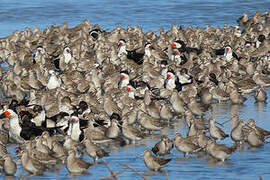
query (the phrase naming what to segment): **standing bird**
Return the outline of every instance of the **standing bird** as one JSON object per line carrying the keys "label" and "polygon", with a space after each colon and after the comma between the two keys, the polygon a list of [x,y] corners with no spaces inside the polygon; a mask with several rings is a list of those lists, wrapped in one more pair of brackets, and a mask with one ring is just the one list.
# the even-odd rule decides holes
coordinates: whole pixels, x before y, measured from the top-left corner
{"label": "standing bird", "polygon": [[216,121],[214,118],[211,118],[210,120],[210,124],[208,125],[210,125],[209,129],[211,137],[212,137],[216,140],[222,140],[229,136],[228,134],[225,134],[223,130],[215,125]]}
{"label": "standing bird", "polygon": [[69,46],[65,46],[63,49],[63,53],[59,56],[59,66],[55,68],[62,70],[60,71],[64,71],[69,68],[67,67],[74,61],[72,56],[70,47]]}
{"label": "standing bird", "polygon": [[178,63],[176,64],[183,65],[188,61],[188,60],[186,56],[184,55],[186,54],[181,54],[179,50],[177,48],[173,48],[172,51],[173,51],[172,53],[171,60],[175,61],[176,62]]}
{"label": "standing bird", "polygon": [[181,40],[177,40],[175,41],[171,44],[172,48],[174,48],[178,49],[180,53],[185,53],[183,52],[189,53],[193,52],[197,53],[197,55],[201,54],[202,50],[202,49],[187,47],[185,43],[183,43],[185,42]]}
{"label": "standing bird", "polygon": [[175,146],[177,149],[179,151],[184,153],[184,156],[188,155],[189,153],[193,153],[197,152],[202,149],[197,145],[193,143],[191,138],[187,138],[181,137],[183,136],[179,133],[178,132],[175,136],[174,140],[175,144]]}
{"label": "standing bird", "polygon": [[163,167],[167,165],[167,163],[171,161],[171,159],[159,158],[158,158],[153,155],[152,154],[150,149],[146,149],[142,154],[137,157],[138,158],[144,155],[144,162],[148,169],[149,168],[150,170],[157,171],[158,171]]}
{"label": "standing bird", "polygon": [[254,97],[255,98],[256,102],[266,102],[267,98],[267,94],[262,87],[258,89],[257,89],[255,94]]}
{"label": "standing bird", "polygon": [[155,145],[152,149],[152,151],[155,155],[159,156],[163,156],[169,154],[171,149],[173,148],[173,144],[172,140],[169,139],[166,135],[162,135],[161,140],[157,143]]}
{"label": "standing bird", "polygon": [[118,88],[120,89],[127,86],[130,82],[130,79],[128,71],[121,71],[120,74],[120,80],[118,84]]}
{"label": "standing bird", "polygon": [[120,39],[118,43],[118,57],[120,57],[124,54],[126,54],[127,58],[133,60],[136,64],[140,65],[144,63],[143,62],[144,53],[137,53],[136,50],[126,50],[126,41],[124,39]]}
{"label": "standing bird", "polygon": [[159,49],[155,49],[150,42],[147,42],[145,45],[145,55],[150,58],[152,56],[157,60],[161,61],[162,60],[167,60],[169,59],[167,54],[163,51]]}
{"label": "standing bird", "polygon": [[3,166],[5,174],[9,176],[13,176],[15,175],[17,170],[17,166],[16,164],[12,159],[10,155],[11,154],[6,153],[8,154],[6,154],[3,156],[4,162],[4,166]]}
{"label": "standing bird", "polygon": [[21,159],[23,168],[30,173],[31,173],[35,175],[42,175],[44,171],[46,171],[48,169],[44,164],[37,160],[32,158],[30,155],[30,152],[26,149],[22,151],[22,155]]}
{"label": "standing bird", "polygon": [[257,126],[256,125],[254,119],[249,119],[248,124],[247,124],[249,128],[254,129],[258,135],[262,137],[263,139],[263,140],[269,137],[270,137],[270,131],[268,131],[264,129]]}
{"label": "standing bird", "polygon": [[73,174],[81,174],[86,172],[86,170],[93,164],[84,161],[82,158],[76,157],[76,153],[75,150],[72,149],[68,151],[67,163],[66,166],[69,172]]}
{"label": "standing bird", "polygon": [[18,143],[24,143],[24,140],[29,140],[34,137],[42,135],[42,133],[45,131],[49,131],[51,135],[52,134],[54,133],[55,129],[59,128],[58,127],[52,128],[46,128],[38,126],[35,126],[35,124],[30,122],[31,123],[29,123],[25,121],[25,123],[20,123],[19,117],[13,110],[9,109],[4,112],[4,113],[0,115],[0,119],[4,118],[8,118],[10,121],[9,133],[9,137]]}
{"label": "standing bird", "polygon": [[235,143],[239,143],[242,144],[246,137],[245,138],[245,133],[243,129],[243,128],[246,124],[247,123],[243,120],[242,120],[238,122],[237,126],[232,129],[231,133],[231,137],[234,142],[235,140]]}
{"label": "standing bird", "polygon": [[172,90],[176,89],[178,92],[182,90],[182,85],[179,81],[179,79],[177,75],[176,75],[174,71],[170,70],[167,73],[167,78],[164,83],[164,88],[169,89],[167,90]]}
{"label": "standing bird", "polygon": [[217,144],[217,143],[211,140],[209,140],[207,144],[206,150],[208,154],[209,154],[215,158],[224,162],[230,155],[232,153],[235,151],[235,147],[226,147],[226,146],[221,144]]}
{"label": "standing bird", "polygon": [[250,146],[255,147],[259,147],[263,145],[264,143],[264,137],[260,135],[261,134],[257,131],[255,127],[250,127],[249,130],[247,137],[247,141]]}
{"label": "standing bird", "polygon": [[239,61],[240,59],[235,53],[230,45],[226,45],[228,46],[225,46],[225,48],[216,50],[215,53],[217,55],[223,55],[228,62],[230,62],[233,57],[237,59]]}
{"label": "standing bird", "polygon": [[58,78],[54,70],[49,70],[49,79],[47,85],[47,89],[49,89],[49,90],[57,88],[61,86],[62,82],[60,78]]}
{"label": "standing bird", "polygon": [[67,131],[67,135],[68,135],[74,140],[78,141],[82,141],[84,138],[84,134],[82,130],[80,128],[80,120],[77,116],[73,115],[73,117],[72,115],[69,122],[69,126]]}
{"label": "standing bird", "polygon": [[110,155],[109,154],[108,152],[107,152],[99,146],[95,144],[89,139],[86,138],[82,141],[85,145],[87,154],[96,162],[97,160]]}

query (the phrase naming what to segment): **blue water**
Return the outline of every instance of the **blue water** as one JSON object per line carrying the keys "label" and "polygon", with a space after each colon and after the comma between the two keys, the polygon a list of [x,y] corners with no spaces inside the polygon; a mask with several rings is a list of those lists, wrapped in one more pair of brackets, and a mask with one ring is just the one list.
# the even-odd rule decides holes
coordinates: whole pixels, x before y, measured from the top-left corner
{"label": "blue water", "polygon": [[[236,2],[231,0],[217,1],[219,0],[184,0],[180,1],[172,0],[156,0],[152,1],[142,0],[133,1],[123,0],[114,1],[104,0],[97,0],[93,1],[85,0],[68,0],[60,1],[44,0],[40,1],[32,0],[0,0],[0,37],[4,37],[10,34],[15,30],[21,31],[28,27],[32,28],[36,26],[42,29],[55,23],[59,25],[66,21],[71,28],[88,18],[91,24],[98,24],[102,29],[111,30],[115,28],[117,24],[121,24],[125,28],[129,25],[133,26],[137,25],[141,26],[144,31],[152,30],[156,31],[160,27],[164,27],[166,31],[172,24],[183,25],[186,27],[190,25],[203,27],[207,24],[214,26],[223,26],[225,23],[232,26],[236,25],[236,19],[241,16],[245,10],[250,16],[257,11],[264,12],[270,9],[270,0],[240,0]],[[250,150],[246,148],[243,151],[234,153],[229,159],[227,164],[217,164],[209,162],[205,157],[201,158],[183,158],[183,155],[174,149],[169,157],[173,159],[165,169],[168,170],[169,179],[221,179],[248,180],[259,179],[260,175],[265,180],[270,179],[270,144],[265,144],[265,146],[256,150]],[[270,130],[270,118],[269,104],[258,105],[254,104],[254,99],[251,95],[246,102],[241,106],[222,105],[218,104],[214,106],[214,116],[219,122],[223,122],[229,119],[232,112],[237,111],[241,119],[245,119],[254,118],[258,124],[266,129]],[[143,163],[143,158],[139,159],[135,159],[136,156],[143,152],[146,147],[151,148],[159,139],[145,139],[141,143],[145,145],[131,146],[111,150],[110,157],[104,158],[115,172],[125,168],[118,163],[122,162],[128,164],[142,173],[147,170]],[[96,165],[89,169],[89,174],[77,177],[74,179],[98,179],[110,175],[110,172],[102,165]],[[33,177],[30,179],[69,179],[68,173],[64,165],[59,173],[51,172],[46,172],[44,176],[38,177]],[[140,179],[140,177],[127,168],[126,171],[118,176],[119,179]],[[167,133],[171,139],[176,131],[186,132],[186,127],[181,125],[175,125],[175,129],[168,129]],[[151,179],[165,179],[165,174],[153,174],[145,175]],[[18,170],[16,176],[25,177],[27,173],[22,168],[18,162]],[[231,128],[231,123],[227,123],[224,129],[229,135]],[[233,143],[228,137],[224,142],[228,146]],[[14,145],[7,149],[15,156]],[[88,157],[84,156],[85,160],[90,160]],[[270,91],[268,90],[268,98],[270,95]],[[0,175],[1,179],[5,175]]]}
{"label": "blue water", "polygon": [[0,38],[10,34],[15,30],[24,30],[25,27],[31,27],[37,26],[42,29],[55,23],[58,25],[67,22],[71,27],[77,25],[85,19],[89,19],[92,24],[99,24],[103,29],[112,30],[118,23],[124,27],[138,25],[142,27],[144,31],[152,30],[156,30],[160,27],[168,29],[174,24],[188,26],[190,25],[203,27],[207,24],[214,26],[221,26],[225,23],[229,25],[236,25],[236,18],[242,15],[243,11],[247,11],[251,15],[258,11],[264,12],[270,9],[270,0],[240,0],[236,2],[232,0],[225,0],[221,1],[215,0],[165,0],[156,0],[152,1],[146,0],[135,0],[137,1],[123,0],[114,1],[106,0],[66,0],[62,1],[44,0],[34,1],[36,0],[0,0]]}

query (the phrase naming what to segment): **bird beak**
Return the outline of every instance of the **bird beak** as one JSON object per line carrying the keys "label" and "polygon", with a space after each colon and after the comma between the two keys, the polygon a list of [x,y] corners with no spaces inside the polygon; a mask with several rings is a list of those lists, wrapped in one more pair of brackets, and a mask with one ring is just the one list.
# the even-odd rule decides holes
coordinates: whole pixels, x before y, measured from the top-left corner
{"label": "bird beak", "polygon": [[3,113],[0,115],[0,119],[6,118],[5,113]]}
{"label": "bird beak", "polygon": [[222,124],[222,126],[227,123],[233,120],[231,119],[228,120],[224,122],[220,124]]}
{"label": "bird beak", "polygon": [[141,157],[145,154],[143,153],[141,154],[134,159],[137,159]]}
{"label": "bird beak", "polygon": [[253,129],[253,127],[252,127],[247,124],[244,124],[251,129]]}
{"label": "bird beak", "polygon": [[0,115],[0,119],[7,118],[12,114],[8,111],[6,111]]}
{"label": "bird beak", "polygon": [[223,122],[222,124],[215,121],[215,123],[223,127],[224,127]]}

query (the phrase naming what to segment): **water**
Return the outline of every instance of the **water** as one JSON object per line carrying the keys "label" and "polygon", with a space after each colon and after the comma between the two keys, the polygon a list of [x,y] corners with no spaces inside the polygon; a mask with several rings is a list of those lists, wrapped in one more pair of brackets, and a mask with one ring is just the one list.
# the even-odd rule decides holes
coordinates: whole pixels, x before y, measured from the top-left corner
{"label": "water", "polygon": [[17,0],[1,0],[0,13],[0,38],[10,34],[15,30],[24,30],[25,27],[31,27],[37,26],[42,29],[55,23],[59,25],[66,21],[71,26],[75,26],[85,19],[89,19],[92,24],[99,24],[103,29],[112,30],[117,24],[121,24],[124,28],[128,25],[140,25],[145,31],[152,30],[157,30],[160,26],[166,29],[170,28],[172,24],[182,24],[186,26],[190,25],[203,27],[207,24],[214,26],[223,26],[224,23],[231,25],[236,25],[236,18],[242,15],[243,11],[247,11],[250,15],[258,11],[264,12],[270,9],[270,1],[266,0],[257,1],[251,0],[240,0],[236,2],[232,0],[217,1],[215,0],[184,0],[180,1],[174,0],[157,0],[153,1],[139,0],[134,1],[120,0],[116,2],[108,0],[81,0],[79,3],[75,0],[56,1],[50,0],[44,0],[40,1],[28,0],[23,1]]}
{"label": "water", "polygon": [[[168,29],[174,24],[188,26],[190,25],[203,27],[207,24],[214,26],[223,26],[223,24],[236,25],[236,19],[246,10],[250,16],[257,11],[266,12],[270,6],[270,1],[266,0],[256,1],[252,0],[242,0],[237,2],[230,0],[222,1],[206,0],[202,1],[196,0],[184,0],[180,2],[175,0],[166,1],[162,0],[148,1],[143,0],[131,1],[124,0],[114,1],[103,0],[95,1],[83,0],[79,1],[71,0],[60,1],[44,0],[40,1],[28,0],[23,1],[15,0],[1,0],[0,13],[0,37],[4,37],[10,34],[15,30],[24,30],[24,28],[37,26],[42,29],[55,23],[57,25],[67,22],[71,28],[85,19],[89,19],[92,24],[99,24],[102,29],[111,30],[115,28],[117,24],[121,24],[125,28],[129,25],[133,26],[138,25],[142,27],[144,31],[152,30],[156,30],[160,27]],[[250,150],[246,148],[242,151],[233,153],[226,164],[217,164],[209,162],[205,157],[199,158],[194,156],[186,159],[175,148],[169,157],[173,159],[166,168],[170,179],[237,179],[241,180],[258,179],[260,175],[264,179],[270,179],[270,144],[265,144],[263,147],[256,150]],[[143,158],[135,159],[136,156],[143,152],[146,147],[151,148],[158,140],[157,138],[151,139],[148,138],[140,142],[144,145],[132,146],[127,146],[122,148],[111,150],[110,157],[104,158],[115,172],[125,168],[127,170],[118,176],[119,179],[141,179],[135,173],[119,164],[121,162],[128,164],[142,173],[147,170],[143,163]],[[246,102],[241,106],[218,104],[214,105],[213,115],[219,122],[223,122],[229,119],[232,112],[238,112],[241,119],[245,119],[254,118],[259,125],[266,129],[270,130],[270,123],[268,119],[270,113],[268,104],[254,104],[254,99],[251,95]],[[110,175],[110,172],[102,165],[97,165],[90,168],[88,175],[76,177],[76,179],[98,179]],[[59,173],[51,172],[46,172],[44,176],[38,177],[33,177],[30,179],[69,179],[68,173],[65,167],[62,167]],[[187,131],[186,125],[176,123],[175,129],[167,129],[166,133],[172,138],[176,130],[184,133]],[[152,179],[165,179],[165,174],[145,175]],[[18,166],[17,177],[21,176],[25,177],[27,173],[24,171],[19,163]],[[231,129],[231,123],[227,123],[224,129],[228,135]],[[15,152],[15,146],[11,146],[7,148],[14,158]],[[230,146],[232,142],[229,137],[223,141],[226,145]],[[85,160],[90,160],[88,156],[84,156]],[[267,90],[268,96],[270,96],[270,90]],[[1,179],[5,175],[0,175]],[[6,66],[5,63],[0,66]]]}

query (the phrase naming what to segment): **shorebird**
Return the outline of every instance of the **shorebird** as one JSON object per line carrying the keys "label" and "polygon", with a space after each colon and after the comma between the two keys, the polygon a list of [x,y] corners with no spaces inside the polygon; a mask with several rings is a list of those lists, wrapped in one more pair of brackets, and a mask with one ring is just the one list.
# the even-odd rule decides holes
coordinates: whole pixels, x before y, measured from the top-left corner
{"label": "shorebird", "polygon": [[120,74],[120,80],[118,84],[118,88],[120,89],[127,86],[129,83],[130,79],[128,71],[121,71]]}
{"label": "shorebird", "polygon": [[62,82],[60,78],[58,78],[54,70],[49,70],[49,72],[48,72],[50,77],[49,78],[47,86],[46,86],[49,90],[57,88],[61,86]]}
{"label": "shorebird", "polygon": [[69,121],[69,127],[67,131],[67,135],[68,135],[74,140],[78,141],[82,141],[84,138],[84,134],[82,130],[80,128],[80,120],[77,116],[73,115],[73,117],[72,115]]}
{"label": "shorebird", "polygon": [[9,176],[13,176],[15,175],[17,170],[17,166],[15,162],[12,159],[9,153],[5,154],[3,157],[4,161],[4,165],[3,167],[5,174]]}
{"label": "shorebird", "polygon": [[37,143],[33,144],[35,143],[31,141],[26,141],[25,144],[26,148],[28,152],[29,157],[30,157],[34,160],[36,160],[45,165],[48,164],[55,164],[58,162],[58,158],[57,160],[56,158],[51,156],[51,153],[42,151],[43,150],[39,148],[40,144],[37,145]]}
{"label": "shorebird", "polygon": [[197,152],[202,149],[197,145],[192,142],[191,138],[187,138],[181,137],[183,136],[179,133],[178,132],[175,136],[174,140],[175,146],[177,149],[179,151],[184,153],[184,156],[188,155],[189,153],[193,153]]}
{"label": "shorebird", "polygon": [[236,88],[232,88],[231,92],[230,93],[230,99],[233,104],[241,104],[248,99],[245,97],[240,93],[238,91]]}
{"label": "shorebird", "polygon": [[175,41],[171,44],[172,48],[175,48],[179,50],[179,52],[184,53],[184,52],[189,53],[194,52],[198,55],[201,54],[202,50],[202,49],[187,47],[185,43],[183,43],[185,42],[181,40],[177,40]]}
{"label": "shorebird", "polygon": [[255,120],[253,119],[249,119],[247,124],[249,128],[250,127],[252,130],[253,128],[256,132],[256,134],[257,134],[263,138],[263,140],[269,137],[270,137],[270,131],[268,131],[264,129],[257,126],[256,127]]}
{"label": "shorebird", "polygon": [[145,55],[150,58],[152,56],[158,61],[165,60],[169,59],[166,53],[163,51],[162,50],[153,48],[152,44],[149,42],[148,41],[145,45]]}
{"label": "shorebird", "polygon": [[244,27],[249,19],[248,16],[247,12],[244,12],[242,16],[239,18],[237,20],[238,23],[241,28],[245,28]]}
{"label": "shorebird", "polygon": [[28,127],[22,128],[20,124],[19,123],[19,119],[18,115],[13,111],[14,110],[8,109],[0,116],[1,120],[3,118],[8,118],[10,121],[9,134],[10,138],[14,139],[17,143],[23,143],[25,138],[30,139],[29,135],[30,136],[37,135],[41,135],[42,132],[39,132],[38,134],[33,131],[34,129],[30,127]]}
{"label": "shorebird", "polygon": [[169,120],[168,121],[174,118],[174,114],[170,104],[168,103],[162,103],[160,109],[160,113],[159,111],[160,115],[160,118],[165,120]]}
{"label": "shorebird", "polygon": [[270,86],[270,78],[267,76],[258,72],[259,71],[255,71],[253,77],[252,77],[255,83],[263,87],[268,86]]}
{"label": "shorebird", "polygon": [[208,153],[215,158],[224,162],[230,155],[232,153],[235,151],[235,147],[227,147],[224,145],[215,143],[214,141],[210,140],[209,140],[207,144],[206,150],[207,152]]}
{"label": "shorebird", "polygon": [[152,117],[148,114],[142,111],[139,111],[138,114],[138,122],[145,128],[150,131],[151,130],[160,130],[164,128],[167,124],[168,123],[162,122],[158,119],[156,119]]}
{"label": "shorebird", "polygon": [[259,147],[263,145],[264,143],[264,137],[259,133],[255,127],[250,127],[248,131],[247,140],[248,144],[253,147]]}
{"label": "shorebird", "polygon": [[159,156],[163,156],[169,154],[170,154],[170,150],[173,148],[173,144],[172,140],[169,139],[166,135],[162,135],[161,140],[155,144],[156,145],[152,148],[152,152],[156,155]]}
{"label": "shorebird", "polygon": [[66,150],[76,149],[77,150],[82,150],[84,148],[82,144],[81,143],[77,141],[72,139],[69,135],[66,135],[65,138],[65,140],[63,145]]}
{"label": "shorebird", "polygon": [[112,119],[111,122],[110,126],[106,129],[105,134],[108,138],[116,138],[120,135],[121,131],[120,133],[119,123],[118,120],[114,119]]}
{"label": "shorebird", "polygon": [[137,50],[126,50],[126,41],[124,39],[120,39],[118,43],[118,57],[120,57],[124,54],[126,54],[128,59],[129,59],[133,60],[136,64],[140,65],[144,63],[143,62],[144,53],[139,53],[135,51]]}
{"label": "shorebird", "polygon": [[66,166],[69,172],[73,174],[81,174],[86,172],[87,170],[92,164],[84,161],[82,158],[76,157],[76,155],[75,150],[72,149],[68,151],[67,163]]}
{"label": "shorebird", "polygon": [[44,171],[46,171],[48,168],[42,163],[37,160],[30,157],[30,152],[26,149],[25,148],[22,152],[22,156],[21,159],[23,168],[30,173],[34,174],[35,175],[42,175]]}
{"label": "shorebird", "polygon": [[158,158],[153,155],[152,154],[150,149],[146,149],[142,154],[137,157],[138,158],[142,156],[144,156],[144,162],[147,168],[149,168],[149,169],[154,171],[158,171],[163,167],[167,165],[171,160],[172,159]]}
{"label": "shorebird", "polygon": [[53,140],[51,144],[51,149],[53,153],[53,156],[57,158],[64,158],[68,155],[68,151],[64,148],[62,144],[55,140]]}
{"label": "shorebird", "polygon": [[244,139],[245,141],[245,134],[243,130],[243,128],[246,124],[247,123],[243,120],[239,121],[236,127],[232,129],[231,134],[231,136],[232,140],[236,142],[237,143],[238,143],[242,144],[243,142]]}
{"label": "shorebird", "polygon": [[214,118],[210,118],[209,130],[211,137],[212,137],[216,140],[222,140],[226,138],[227,137],[229,137],[229,135],[225,134],[223,130],[215,125],[216,121]]}
{"label": "shorebird", "polygon": [[108,152],[107,152],[99,146],[95,144],[89,139],[86,138],[81,142],[85,144],[87,154],[92,158],[93,158],[94,162],[97,162],[97,160],[110,155],[109,154]]}
{"label": "shorebird", "polygon": [[172,90],[176,89],[177,91],[181,91],[182,89],[182,85],[179,80],[179,78],[175,73],[174,71],[170,70],[167,73],[167,78],[164,83],[164,88],[169,89],[167,90]]}
{"label": "shorebird", "polygon": [[198,131],[197,136],[197,138],[198,146],[205,150],[207,146],[208,141],[212,139],[211,138],[205,135],[206,134],[202,131]]}
{"label": "shorebird", "polygon": [[186,110],[185,104],[181,97],[179,95],[177,90],[174,90],[171,94],[170,98],[169,100],[171,104],[174,111],[178,114],[183,114]]}
{"label": "shorebird", "polygon": [[187,105],[187,106],[192,113],[197,116],[201,116],[200,117],[207,111],[209,106],[206,105],[201,103],[202,102],[198,102],[193,96],[190,100],[190,101]]}
{"label": "shorebird", "polygon": [[65,46],[63,49],[63,53],[59,56],[59,67],[56,68],[59,69],[62,71],[64,71],[70,67],[68,65],[74,62],[75,61],[73,57],[72,58],[71,50],[69,46]]}
{"label": "shorebird", "polygon": [[236,58],[239,62],[240,59],[235,53],[230,45],[226,45],[228,46],[225,46],[225,48],[217,50],[215,52],[216,55],[223,55],[225,57],[226,61],[230,62],[232,58]]}
{"label": "shorebird", "polygon": [[122,125],[122,132],[123,136],[133,143],[133,144],[137,141],[141,140],[149,135],[136,128],[131,125],[128,124],[128,122],[124,121]]}
{"label": "shorebird", "polygon": [[254,97],[256,102],[266,102],[267,98],[267,94],[264,90],[263,88],[258,88],[260,89],[257,89],[255,94]]}

